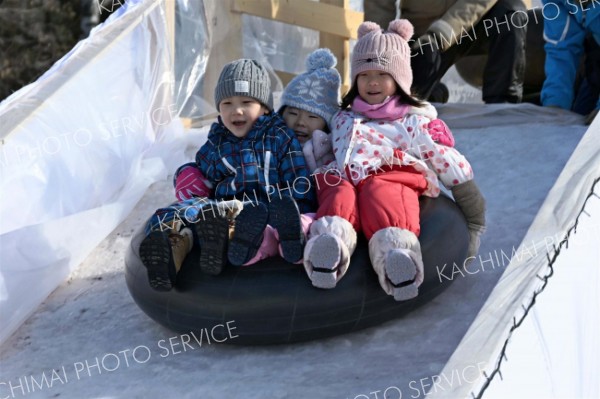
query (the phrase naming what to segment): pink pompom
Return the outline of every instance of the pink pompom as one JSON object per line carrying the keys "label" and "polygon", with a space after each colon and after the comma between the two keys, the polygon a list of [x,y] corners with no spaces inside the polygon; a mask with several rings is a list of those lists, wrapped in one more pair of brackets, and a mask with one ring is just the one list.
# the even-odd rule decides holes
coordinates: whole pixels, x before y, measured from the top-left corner
{"label": "pink pompom", "polygon": [[358,38],[360,38],[369,33],[373,31],[380,30],[381,30],[381,28],[378,24],[374,22],[367,21],[362,23],[361,24],[358,28]]}
{"label": "pink pompom", "polygon": [[394,32],[398,34],[405,40],[409,40],[413,36],[414,32],[414,28],[412,24],[406,19],[398,19],[390,22],[388,29],[388,31]]}

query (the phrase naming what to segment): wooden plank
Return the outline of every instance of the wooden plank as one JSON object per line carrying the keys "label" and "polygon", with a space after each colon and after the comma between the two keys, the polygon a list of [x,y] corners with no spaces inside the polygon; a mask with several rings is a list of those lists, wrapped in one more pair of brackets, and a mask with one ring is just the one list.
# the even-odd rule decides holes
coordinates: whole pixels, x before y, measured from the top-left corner
{"label": "wooden plank", "polygon": [[289,82],[296,76],[298,75],[279,70],[275,70],[275,72],[281,81],[284,88],[285,87],[286,87]]}
{"label": "wooden plank", "polygon": [[342,89],[341,87],[342,96],[348,90],[351,84],[350,79],[350,49],[348,40],[341,40],[331,35],[325,34],[321,34],[320,37],[319,47],[325,48],[329,48],[336,57],[338,61],[338,63],[336,67],[342,79]]}
{"label": "wooden plank", "polygon": [[210,51],[205,74],[203,78],[203,97],[212,105],[214,97],[214,90],[223,66],[229,62],[242,58],[243,54],[242,21],[241,14],[232,12],[232,0],[221,0],[216,1],[205,2],[206,20],[208,24],[209,36],[211,40],[210,47]]}
{"label": "wooden plank", "polygon": [[341,8],[324,2],[316,2],[308,0],[233,0],[232,11],[257,16],[303,27],[347,38],[356,39],[358,26],[363,20],[363,13]]}
{"label": "wooden plank", "polygon": [[[337,68],[341,76],[342,80],[341,95],[343,96],[349,89],[351,84],[350,79],[350,51],[349,40],[341,38],[338,36],[328,33],[320,32],[320,47],[329,48],[336,57],[338,61]],[[346,9],[350,7],[350,0],[322,0],[320,2]],[[364,17],[362,12],[360,15],[360,20],[359,24],[362,23]],[[355,29],[355,34],[358,26]]]}
{"label": "wooden plank", "polygon": [[171,62],[172,69],[174,72],[175,54],[175,16],[176,12],[175,7],[175,0],[165,0],[165,15],[166,19],[168,40],[170,48]]}

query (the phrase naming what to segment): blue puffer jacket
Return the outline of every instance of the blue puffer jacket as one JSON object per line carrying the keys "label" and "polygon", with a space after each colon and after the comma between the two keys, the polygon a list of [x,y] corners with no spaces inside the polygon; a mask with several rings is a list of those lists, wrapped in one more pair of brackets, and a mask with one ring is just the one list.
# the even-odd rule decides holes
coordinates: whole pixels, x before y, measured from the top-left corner
{"label": "blue puffer jacket", "polygon": [[[591,33],[594,37],[596,42],[600,44],[600,5],[598,1],[587,0],[583,1],[575,0],[542,0],[543,5],[545,50],[546,54],[545,69],[546,79],[544,83],[541,95],[542,104],[558,106],[564,109],[571,109],[574,99],[573,88],[581,56],[584,50],[583,45],[586,33]],[[600,98],[595,107],[600,109]]]}
{"label": "blue puffer jacket", "polygon": [[212,124],[206,143],[196,153],[196,164],[203,176],[213,184],[215,199],[261,200],[268,203],[270,197],[292,193],[302,213],[314,211],[316,200],[314,186],[305,161],[301,146],[292,130],[288,128],[279,114],[273,113],[259,118],[249,133],[243,138],[235,137],[220,121]]}

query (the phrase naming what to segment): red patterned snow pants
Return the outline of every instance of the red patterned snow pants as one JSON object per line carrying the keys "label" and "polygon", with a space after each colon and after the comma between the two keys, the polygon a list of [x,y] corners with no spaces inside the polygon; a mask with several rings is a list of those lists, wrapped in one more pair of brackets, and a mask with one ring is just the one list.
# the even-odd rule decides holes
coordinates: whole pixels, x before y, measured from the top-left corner
{"label": "red patterned snow pants", "polygon": [[397,227],[411,231],[418,236],[420,232],[419,197],[427,187],[427,182],[423,175],[409,166],[394,166],[387,171],[369,175],[356,186],[334,174],[321,174],[315,175],[317,182],[317,193],[319,205],[315,220],[325,216],[339,216],[349,221],[357,232],[362,230],[368,241],[378,230],[388,227]]}

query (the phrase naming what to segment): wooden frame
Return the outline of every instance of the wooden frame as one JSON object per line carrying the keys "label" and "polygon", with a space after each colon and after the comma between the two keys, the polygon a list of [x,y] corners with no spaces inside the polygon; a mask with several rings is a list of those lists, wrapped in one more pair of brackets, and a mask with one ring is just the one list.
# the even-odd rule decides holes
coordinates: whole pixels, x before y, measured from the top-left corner
{"label": "wooden frame", "polygon": [[357,39],[356,29],[363,20],[363,14],[347,9],[348,0],[333,0],[317,2],[309,0],[235,0],[232,7],[232,11],[261,17],[320,31],[321,32],[340,36],[344,38]]}
{"label": "wooden frame", "polygon": [[[349,39],[356,39],[358,26],[363,22],[364,13],[349,10],[349,0],[322,0],[318,2],[307,0],[231,0],[231,13],[246,14],[291,24],[319,31],[319,46],[329,48],[338,60],[337,68],[342,78],[342,92],[348,91],[350,85],[349,79],[350,59],[350,52]],[[285,86],[295,75],[282,71],[276,71]]]}

